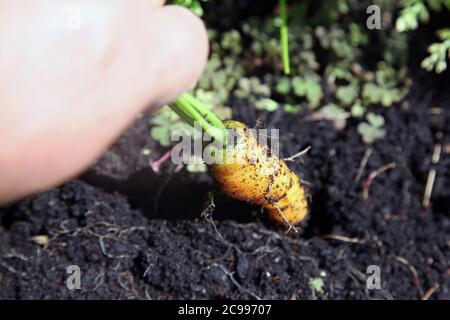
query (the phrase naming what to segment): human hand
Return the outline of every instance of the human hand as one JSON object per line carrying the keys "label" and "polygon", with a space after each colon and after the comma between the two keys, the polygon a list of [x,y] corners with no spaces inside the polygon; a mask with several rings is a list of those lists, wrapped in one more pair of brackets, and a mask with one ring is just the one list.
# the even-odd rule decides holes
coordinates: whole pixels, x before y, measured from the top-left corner
{"label": "human hand", "polygon": [[201,21],[186,9],[173,6],[163,6],[162,0],[21,0],[0,0],[0,203],[15,200],[21,197],[50,188],[78,174],[100,156],[146,106],[154,110],[177,97],[196,82],[205,65],[208,48],[206,31]]}

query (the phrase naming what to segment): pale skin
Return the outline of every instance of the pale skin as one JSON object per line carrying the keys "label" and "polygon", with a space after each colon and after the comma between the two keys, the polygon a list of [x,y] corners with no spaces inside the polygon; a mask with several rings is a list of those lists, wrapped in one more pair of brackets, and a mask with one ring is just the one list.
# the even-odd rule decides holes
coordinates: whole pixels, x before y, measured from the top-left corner
{"label": "pale skin", "polygon": [[193,86],[198,79],[205,65],[208,52],[208,44],[206,30],[200,19],[186,9],[164,5],[162,0],[0,0],[0,204],[8,203],[32,194],[50,189],[78,175],[96,160],[134,120],[144,110],[155,111],[166,103],[175,99],[184,91]]}

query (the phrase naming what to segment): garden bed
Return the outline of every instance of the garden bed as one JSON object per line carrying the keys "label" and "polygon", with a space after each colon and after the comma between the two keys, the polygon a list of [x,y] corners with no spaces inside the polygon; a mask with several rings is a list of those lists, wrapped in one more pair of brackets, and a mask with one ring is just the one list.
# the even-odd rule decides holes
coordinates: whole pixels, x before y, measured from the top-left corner
{"label": "garden bed", "polygon": [[[280,109],[272,113],[260,111],[236,98],[229,99],[234,118],[253,126],[259,118],[264,127],[280,129],[280,145],[282,156],[290,156],[311,145],[310,152],[288,165],[306,182],[311,199],[309,217],[296,234],[288,234],[265,218],[257,207],[230,199],[219,193],[208,173],[191,173],[177,169],[168,161],[157,174],[149,166],[149,160],[158,158],[165,151],[148,136],[148,116],[141,116],[105,155],[82,176],[48,192],[31,197],[0,210],[0,299],[74,298],[79,299],[416,299],[450,299],[450,205],[450,93],[447,88],[448,76],[438,76],[420,71],[415,74],[409,96],[392,107],[375,109],[385,119],[386,137],[370,145],[363,143],[357,129],[358,121],[349,118],[344,129],[337,129],[332,121],[314,119],[314,111],[303,110],[293,116]],[[81,290],[70,290],[65,286],[68,265],[78,265],[81,270]],[[370,265],[379,265],[381,273],[381,289],[367,289],[367,270]],[[429,205],[424,208],[423,201],[430,169],[437,170]],[[437,144],[441,146],[439,162],[431,162]],[[370,175],[389,164],[394,164],[369,182]],[[151,149],[150,155],[143,154],[142,149]],[[216,205],[211,210],[211,197]],[[364,198],[365,187],[369,197]]]}

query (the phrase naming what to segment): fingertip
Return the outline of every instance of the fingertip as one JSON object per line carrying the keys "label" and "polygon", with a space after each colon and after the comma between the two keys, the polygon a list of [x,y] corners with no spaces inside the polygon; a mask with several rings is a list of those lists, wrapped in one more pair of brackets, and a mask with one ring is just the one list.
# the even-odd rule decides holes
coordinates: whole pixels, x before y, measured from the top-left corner
{"label": "fingertip", "polygon": [[155,97],[156,105],[162,105],[175,99],[185,91],[193,87],[199,78],[206,64],[209,50],[209,46],[207,32],[204,24],[202,20],[186,8],[170,5],[160,8],[158,15],[159,22],[158,27],[163,29],[158,33],[162,36],[153,43],[161,54],[159,61],[155,61],[159,66],[158,79],[159,94]]}
{"label": "fingertip", "polygon": [[153,6],[160,7],[164,5],[165,4],[165,0],[147,0],[149,4]]}

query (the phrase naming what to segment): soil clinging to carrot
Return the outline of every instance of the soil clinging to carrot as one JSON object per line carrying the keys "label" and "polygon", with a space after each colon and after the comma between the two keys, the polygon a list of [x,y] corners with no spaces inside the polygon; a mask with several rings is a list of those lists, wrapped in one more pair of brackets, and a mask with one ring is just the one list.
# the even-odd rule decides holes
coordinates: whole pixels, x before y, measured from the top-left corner
{"label": "soil clinging to carrot", "polygon": [[[372,145],[372,153],[359,181],[354,181],[368,146],[362,143],[352,122],[342,131],[335,130],[331,122],[307,122],[304,114],[284,118],[276,114],[257,114],[267,126],[280,128],[282,155],[289,156],[310,145],[312,149],[299,161],[289,165],[309,184],[312,200],[309,220],[299,235],[285,235],[261,215],[257,207],[235,201],[217,193],[214,198],[215,210],[207,210],[210,200],[207,193],[214,190],[213,180],[206,174],[173,173],[170,164],[165,165],[162,174],[157,175],[147,167],[145,158],[128,156],[139,152],[149,142],[141,137],[147,125],[145,119],[139,120],[97,165],[79,179],[46,193],[25,200],[0,210],[1,223],[0,240],[0,298],[96,298],[105,299],[164,298],[289,299],[294,298],[363,299],[374,298],[419,299],[428,295],[430,299],[450,299],[449,282],[449,204],[450,159],[448,153],[443,153],[439,164],[432,166],[431,159],[434,146],[438,141],[445,147],[450,141],[448,94],[433,94],[432,88],[421,82],[403,104],[383,111],[388,131],[387,138]],[[66,286],[66,266],[78,264],[82,272],[82,290],[69,291]],[[366,270],[369,265],[378,265],[381,269],[381,290],[366,290]],[[362,186],[371,172],[392,161],[397,167],[378,176],[371,184],[368,201],[363,199]],[[422,199],[428,172],[434,166],[437,174],[429,209],[423,209]],[[239,101],[235,101],[236,118],[249,124],[252,120]],[[34,242],[32,236],[47,235],[51,241],[44,247]],[[321,278],[324,284],[320,291],[311,287],[311,279]],[[443,109],[439,117],[430,113],[431,106],[439,106]],[[442,132],[442,139],[436,140],[436,132]],[[132,145],[126,141],[141,141]]]}

